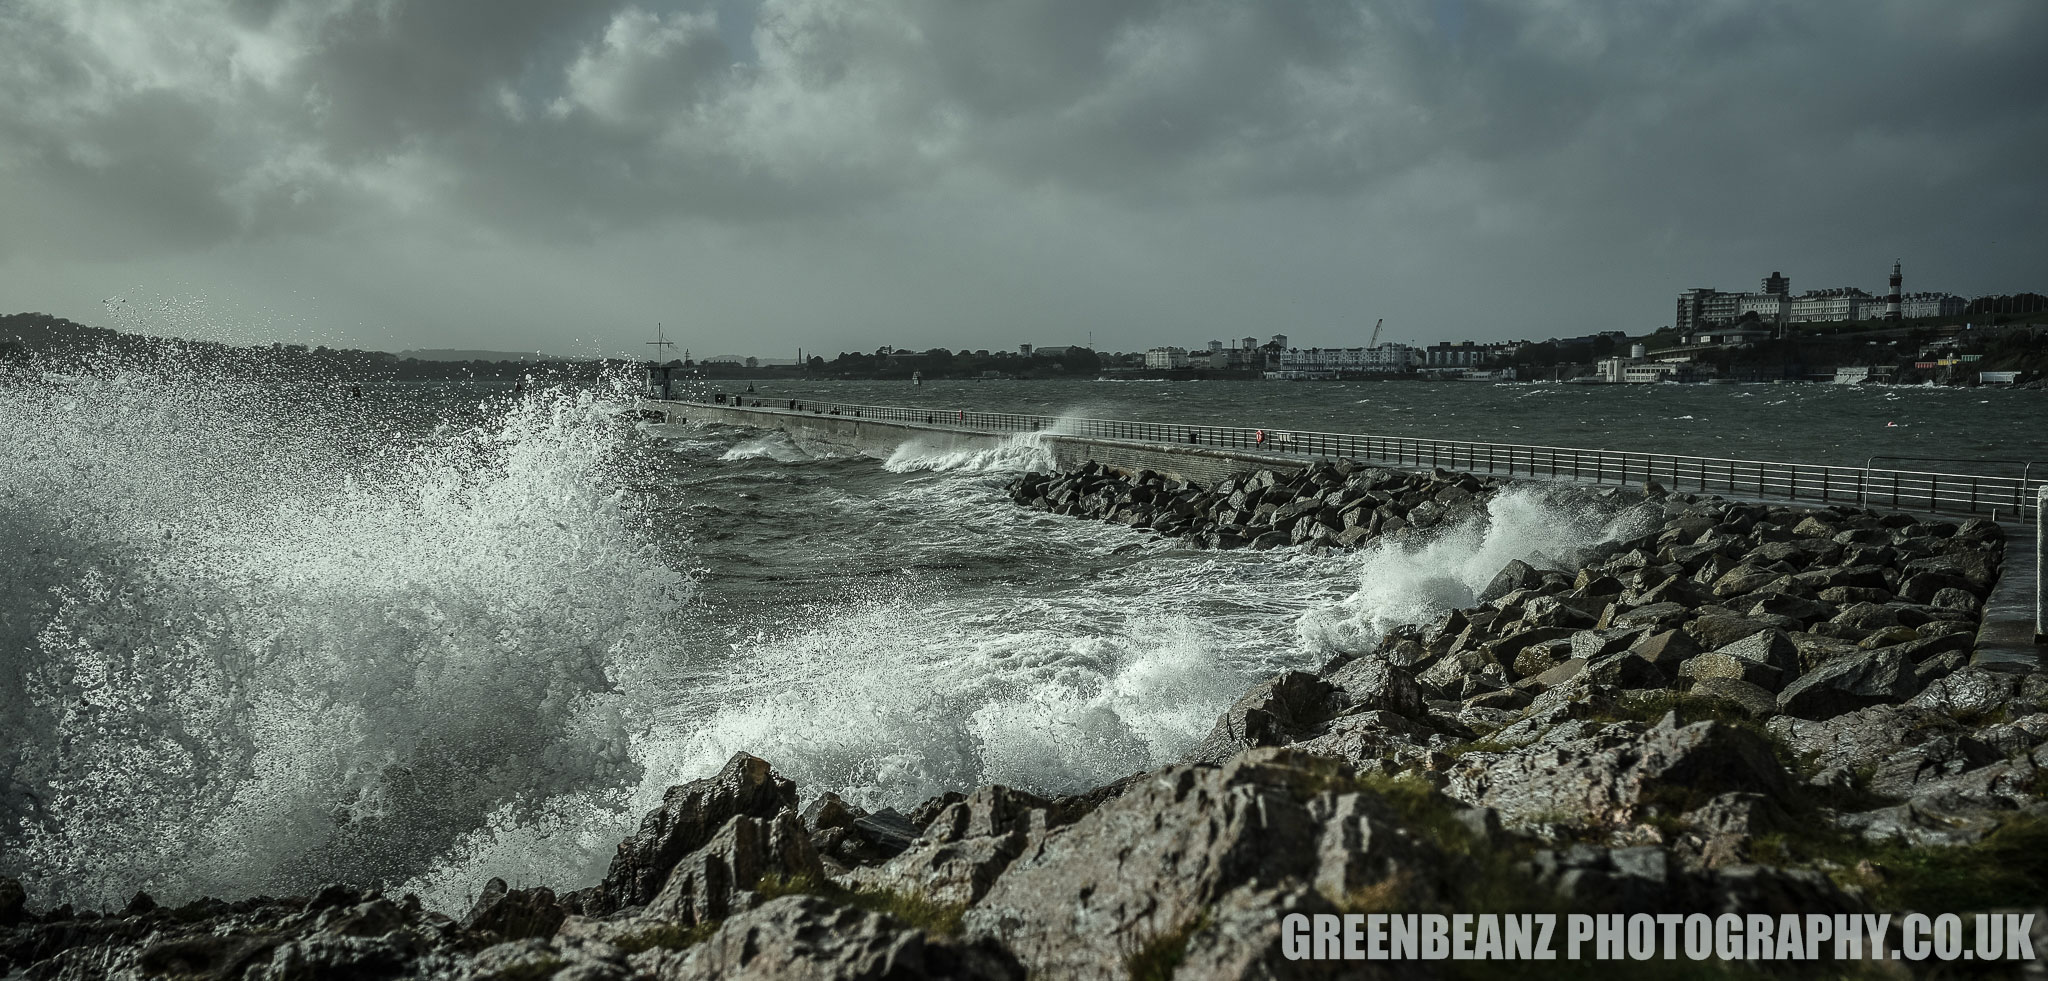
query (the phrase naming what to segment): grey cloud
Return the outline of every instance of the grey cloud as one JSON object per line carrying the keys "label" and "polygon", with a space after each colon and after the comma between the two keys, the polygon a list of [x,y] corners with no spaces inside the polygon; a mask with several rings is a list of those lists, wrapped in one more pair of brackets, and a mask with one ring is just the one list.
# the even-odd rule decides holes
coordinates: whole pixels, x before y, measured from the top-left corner
{"label": "grey cloud", "polygon": [[[1437,268],[1375,285],[1430,291],[1422,311],[1475,280],[1557,292],[1628,269],[1633,306],[1662,311],[1668,290],[1806,262],[1801,283],[1863,269],[1860,251],[1974,254],[1969,223],[2036,227],[2046,217],[2039,158],[2048,146],[2048,105],[2037,97],[2035,41],[2048,26],[2048,6],[2021,0],[1953,6],[1891,0],[1594,3],[1590,0],[1291,0],[1275,3],[1072,0],[687,0],[566,4],[539,0],[15,0],[0,15],[0,265],[26,254],[126,261],[277,240],[494,241],[556,257],[618,237],[690,226],[751,230],[741,245],[774,262],[798,239],[879,237],[897,252],[864,258],[877,282],[856,292],[887,323],[889,296],[924,287],[917,270],[985,226],[1099,250],[1058,267],[1101,318],[1136,316],[1135,281],[1168,291],[1252,255],[1280,298],[1311,287],[1294,269],[1323,269],[1326,254],[1378,250],[1382,268]],[[1033,287],[1005,270],[962,270],[962,279],[1028,297]],[[1309,303],[1325,321],[1345,317],[1346,290],[1333,287]],[[1131,268],[1131,279],[1072,280],[1103,268]]]}
{"label": "grey cloud", "polygon": [[[164,193],[218,197],[296,151],[301,182],[285,201],[333,196],[376,207],[376,181],[351,180],[407,154],[444,178],[435,195],[476,209],[458,220],[607,223],[695,213],[730,219],[847,206],[927,184],[938,173],[970,167],[1021,185],[1062,185],[1142,201],[1212,194],[1352,193],[1448,156],[1514,161],[1598,136],[1617,152],[1679,153],[1747,143],[1799,152],[1891,132],[1965,136],[1971,121],[2006,115],[2002,126],[2039,126],[2039,105],[2024,98],[2024,29],[2044,21],[2038,7],[2004,6],[1973,18],[1936,18],[1917,6],[1799,5],[1428,3],[1104,3],[1094,0],[983,4],[912,0],[855,5],[805,0],[763,0],[755,13],[755,61],[737,66],[709,10],[598,8],[542,2],[360,2],[340,6],[235,0],[218,7],[193,3],[186,48],[204,53],[209,22],[255,32],[284,53],[285,70],[262,83],[217,83],[203,65],[190,107],[211,110],[210,138],[180,148],[141,128],[133,142],[106,139],[106,127],[161,108],[163,93],[136,81],[93,110],[41,121],[29,144],[62,142],[217,176],[159,188]],[[82,48],[75,60],[121,74],[97,37],[51,29],[64,18],[46,7],[13,17],[1,42],[14,49]],[[63,79],[17,79],[30,89],[10,114],[36,118],[37,90],[63,90]],[[1835,71],[1829,65],[1876,66],[1896,56],[1897,71]],[[105,169],[108,182],[132,183],[118,168]],[[285,206],[256,196],[258,211]]]}

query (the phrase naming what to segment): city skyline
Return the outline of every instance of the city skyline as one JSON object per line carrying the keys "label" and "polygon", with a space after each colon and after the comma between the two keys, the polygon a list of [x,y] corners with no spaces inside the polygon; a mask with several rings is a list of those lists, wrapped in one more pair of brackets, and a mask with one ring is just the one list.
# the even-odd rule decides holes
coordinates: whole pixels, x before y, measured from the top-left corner
{"label": "city skyline", "polygon": [[1224,7],[1038,0],[979,9],[896,0],[849,9],[808,0],[717,0],[567,7],[538,3],[20,2],[0,12],[0,305],[118,329],[249,343],[638,354],[656,322],[696,349],[994,348],[1025,340],[1125,350],[1283,332],[1347,348],[1384,318],[1387,339],[1414,344],[1647,331],[1670,321],[1672,295],[1700,283],[1749,284],[1766,269],[1796,270],[1800,282],[1872,288],[1902,255],[1911,281],[1967,296],[2035,289],[2043,251],[2024,233],[2048,217],[2048,108],[2026,94],[2048,8],[2029,2],[1635,6],[1431,0]]}

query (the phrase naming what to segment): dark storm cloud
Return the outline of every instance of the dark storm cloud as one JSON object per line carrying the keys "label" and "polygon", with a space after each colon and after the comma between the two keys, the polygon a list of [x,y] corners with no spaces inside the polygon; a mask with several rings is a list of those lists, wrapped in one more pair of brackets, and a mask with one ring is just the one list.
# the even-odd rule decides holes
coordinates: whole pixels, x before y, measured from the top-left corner
{"label": "dark storm cloud", "polygon": [[[1499,265],[1540,245],[1594,267],[1658,256],[1695,279],[1832,250],[1845,238],[1888,251],[1963,219],[2039,225],[2048,104],[2038,97],[2036,41],[2048,24],[2042,3],[1761,2],[1387,0],[1383,2],[807,0],[573,4],[527,0],[17,0],[0,9],[0,262],[19,255],[137,258],[267,238],[395,234],[551,244],[688,221],[797,230],[893,212],[943,221],[1023,222],[1050,195],[1088,200],[1101,215],[1230,213],[1232,202],[1322,201],[1324,215],[1373,215],[1373,243],[1408,242],[1451,259],[1434,291],[1476,277],[1513,277]],[[1334,217],[1257,230],[1266,249],[1358,248]],[[1238,248],[1222,240],[1202,243],[1192,269]]]}

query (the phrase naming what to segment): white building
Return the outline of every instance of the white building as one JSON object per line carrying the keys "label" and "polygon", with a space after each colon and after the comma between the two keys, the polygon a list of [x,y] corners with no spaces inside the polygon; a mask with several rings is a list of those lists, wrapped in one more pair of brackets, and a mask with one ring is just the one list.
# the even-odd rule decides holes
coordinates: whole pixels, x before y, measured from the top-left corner
{"label": "white building", "polygon": [[1288,349],[1280,352],[1278,368],[1288,372],[1343,373],[1392,373],[1410,370],[1416,364],[1416,351],[1408,345],[1388,342],[1375,347]]}
{"label": "white building", "polygon": [[1884,311],[1884,300],[1855,287],[1840,287],[1807,292],[1791,300],[1788,321],[1795,323],[1856,321],[1881,316]]}
{"label": "white building", "polygon": [[1964,297],[1934,291],[1901,295],[1901,317],[1907,318],[1959,316],[1965,312],[1968,302]]}
{"label": "white building", "polygon": [[1788,295],[1764,293],[1765,294],[1740,294],[1737,299],[1735,316],[1738,320],[1752,313],[1756,314],[1757,320],[1765,324],[1780,324],[1789,321],[1791,301]]}
{"label": "white building", "polygon": [[1145,354],[1145,367],[1149,369],[1178,369],[1190,367],[1188,351],[1181,347],[1153,347]]}
{"label": "white building", "polygon": [[1456,343],[1442,342],[1428,346],[1422,353],[1422,364],[1430,369],[1476,367],[1495,357],[1503,356],[1506,352],[1506,345],[1496,344],[1476,344],[1468,340]]}

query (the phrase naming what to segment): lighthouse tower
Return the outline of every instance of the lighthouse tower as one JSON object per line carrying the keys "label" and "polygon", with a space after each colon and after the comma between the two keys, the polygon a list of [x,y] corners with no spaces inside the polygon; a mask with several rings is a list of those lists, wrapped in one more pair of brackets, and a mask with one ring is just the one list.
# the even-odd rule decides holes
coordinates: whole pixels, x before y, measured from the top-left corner
{"label": "lighthouse tower", "polygon": [[1891,321],[1901,320],[1901,297],[1902,275],[1899,261],[1895,260],[1894,267],[1889,278],[1889,288],[1886,298],[1884,320]]}

